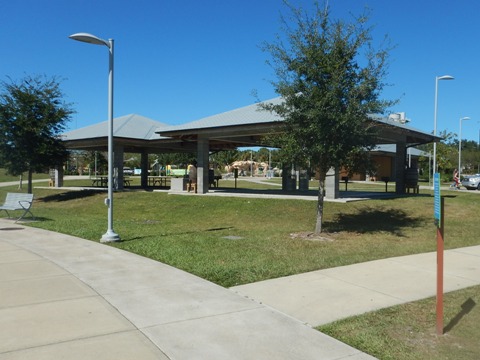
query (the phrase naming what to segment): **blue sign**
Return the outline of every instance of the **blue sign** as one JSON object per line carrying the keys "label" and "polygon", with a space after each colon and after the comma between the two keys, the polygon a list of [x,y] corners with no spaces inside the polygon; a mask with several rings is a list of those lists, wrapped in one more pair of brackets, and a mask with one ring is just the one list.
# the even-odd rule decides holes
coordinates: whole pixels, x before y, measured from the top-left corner
{"label": "blue sign", "polygon": [[434,215],[435,223],[439,228],[441,225],[441,201],[440,180],[440,174],[438,173],[434,173]]}

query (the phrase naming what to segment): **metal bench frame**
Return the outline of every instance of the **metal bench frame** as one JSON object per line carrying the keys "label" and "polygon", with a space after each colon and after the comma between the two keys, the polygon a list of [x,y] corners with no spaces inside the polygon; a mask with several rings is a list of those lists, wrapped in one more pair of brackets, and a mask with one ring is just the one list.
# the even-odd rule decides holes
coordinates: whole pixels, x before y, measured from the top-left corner
{"label": "metal bench frame", "polygon": [[33,203],[33,194],[19,193],[7,193],[7,195],[4,203],[0,206],[0,210],[5,210],[9,218],[11,218],[8,211],[23,210],[23,214],[15,221],[15,223],[19,221],[24,218],[27,214],[30,214],[33,220],[35,219],[34,215],[30,210]]}

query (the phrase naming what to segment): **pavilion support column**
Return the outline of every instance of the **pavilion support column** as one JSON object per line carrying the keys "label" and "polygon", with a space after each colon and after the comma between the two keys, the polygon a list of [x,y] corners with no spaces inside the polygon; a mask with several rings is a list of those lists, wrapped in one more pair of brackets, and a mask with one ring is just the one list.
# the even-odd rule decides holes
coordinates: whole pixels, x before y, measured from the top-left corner
{"label": "pavilion support column", "polygon": [[332,168],[328,171],[326,175],[325,186],[325,198],[330,199],[335,199],[339,198],[339,171],[338,167],[336,168]]}
{"label": "pavilion support column", "polygon": [[203,194],[208,192],[209,186],[209,139],[204,137],[199,136],[197,144],[197,192]]}
{"label": "pavilion support column", "polygon": [[142,188],[146,188],[148,185],[148,155],[146,152],[142,152],[141,155],[141,186]]}
{"label": "pavilion support column", "polygon": [[64,170],[62,166],[56,166],[55,169],[54,176],[55,176],[54,180],[55,182],[55,187],[63,187],[64,174]]}
{"label": "pavilion support column", "polygon": [[113,163],[114,172],[113,177],[114,175],[114,190],[123,190],[124,186],[123,164],[124,162],[124,150],[123,146],[115,145],[114,146],[114,165]]}
{"label": "pavilion support column", "polygon": [[397,142],[396,145],[395,167],[395,171],[396,193],[399,194],[405,194],[405,170],[406,148],[406,143],[402,141],[403,142]]}

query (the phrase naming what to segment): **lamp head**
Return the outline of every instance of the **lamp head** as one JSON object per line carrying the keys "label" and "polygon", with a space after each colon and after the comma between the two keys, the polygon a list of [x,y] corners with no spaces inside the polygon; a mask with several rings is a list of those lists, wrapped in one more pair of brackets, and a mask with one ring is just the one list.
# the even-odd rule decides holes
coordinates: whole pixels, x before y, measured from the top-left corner
{"label": "lamp head", "polygon": [[437,77],[437,80],[454,80],[454,77],[449,75],[445,75],[443,76]]}
{"label": "lamp head", "polygon": [[460,119],[461,121],[464,120],[470,120],[470,117],[464,117]]}
{"label": "lamp head", "polygon": [[69,38],[75,40],[87,43],[98,45],[104,45],[110,48],[110,44],[109,42],[91,34],[87,33],[77,33],[69,36]]}

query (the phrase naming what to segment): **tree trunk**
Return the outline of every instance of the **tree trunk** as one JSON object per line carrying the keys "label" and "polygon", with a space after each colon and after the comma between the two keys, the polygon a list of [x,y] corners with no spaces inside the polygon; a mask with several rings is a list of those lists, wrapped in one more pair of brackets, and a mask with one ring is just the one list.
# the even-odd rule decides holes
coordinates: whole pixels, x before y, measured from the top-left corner
{"label": "tree trunk", "polygon": [[317,212],[317,216],[316,220],[315,233],[318,234],[322,232],[323,213],[324,207],[325,184],[325,173],[320,172],[319,187],[318,195]]}
{"label": "tree trunk", "polygon": [[32,182],[33,178],[33,171],[30,169],[29,168],[28,175],[28,185],[27,192],[30,194],[32,194],[33,190]]}

